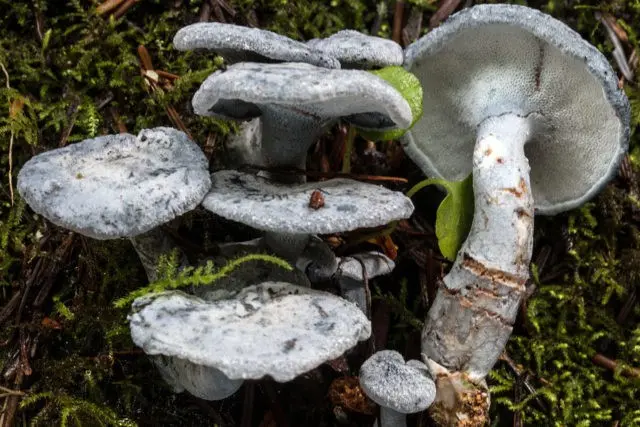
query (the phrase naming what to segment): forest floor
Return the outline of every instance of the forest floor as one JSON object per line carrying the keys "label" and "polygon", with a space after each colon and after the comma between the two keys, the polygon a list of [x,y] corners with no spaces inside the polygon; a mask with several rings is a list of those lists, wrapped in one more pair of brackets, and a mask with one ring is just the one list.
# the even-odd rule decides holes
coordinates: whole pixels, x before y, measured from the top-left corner
{"label": "forest floor", "polygon": [[[185,393],[174,394],[142,351],[131,342],[125,310],[115,308],[112,301],[147,283],[145,273],[129,241],[97,241],[60,228],[33,213],[16,192],[16,178],[22,164],[34,155],[99,135],[167,125],[188,131],[208,155],[214,171],[229,163],[224,141],[238,125],[192,114],[189,100],[202,81],[222,64],[214,54],[177,52],[171,44],[174,33],[185,24],[210,20],[264,28],[300,40],[326,36],[347,28],[396,39],[405,45],[469,2],[452,0],[331,0],[70,0],[0,1],[0,187],[0,427],[29,425],[250,426],[368,426],[373,424],[375,407],[364,399],[357,385],[357,372],[368,351],[365,347],[283,385],[269,380],[249,381],[234,396],[219,402],[207,402]],[[597,197],[580,209],[552,217],[536,217],[532,281],[508,347],[488,379],[492,395],[493,425],[640,426],[640,151],[640,79],[621,75],[625,65],[633,72],[638,66],[640,0],[583,1],[516,1],[547,12],[574,28],[608,57],[632,103],[632,142],[617,178]],[[443,196],[435,189],[426,189],[414,198],[417,213],[388,236],[371,230],[324,237],[340,255],[374,248],[396,259],[397,268],[392,275],[371,281],[373,338],[376,348],[398,349],[407,358],[419,358],[420,329],[438,282],[451,265],[440,253],[434,231],[435,212]],[[215,253],[215,242],[246,240],[257,236],[256,232],[198,209],[172,222],[170,230],[190,257]],[[424,178],[395,141],[373,144],[358,136],[351,158],[353,174],[396,176],[407,180],[391,188],[405,191]],[[322,138],[309,157],[309,170],[340,170],[345,129],[340,125]],[[409,425],[431,426],[427,413],[409,416]],[[614,57],[615,41],[623,52]]]}

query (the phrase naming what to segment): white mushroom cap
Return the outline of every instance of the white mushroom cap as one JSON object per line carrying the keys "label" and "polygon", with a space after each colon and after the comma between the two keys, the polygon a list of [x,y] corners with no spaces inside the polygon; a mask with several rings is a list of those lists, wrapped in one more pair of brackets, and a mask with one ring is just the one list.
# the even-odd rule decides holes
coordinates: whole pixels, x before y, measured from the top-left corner
{"label": "white mushroom cap", "polygon": [[412,124],[412,114],[409,105],[400,93],[383,79],[368,72],[360,70],[333,70],[300,63],[265,64],[255,63],[239,63],[229,67],[224,71],[216,71],[204,81],[194,96],[192,102],[195,112],[200,115],[216,116],[246,120],[262,115],[262,108],[283,107],[294,113],[308,117],[316,117],[318,121],[326,121],[343,117],[361,127],[378,129],[407,128]]}
{"label": "white mushroom cap", "polygon": [[360,384],[366,395],[379,405],[403,414],[409,414],[426,410],[433,402],[436,395],[436,389],[434,381],[430,377],[428,367],[415,359],[405,363],[403,356],[398,352],[390,350],[382,350],[374,354],[364,362],[360,369],[359,378]]}
{"label": "white mushroom cap", "polygon": [[217,52],[231,63],[244,61],[261,62],[302,62],[329,68],[341,68],[338,60],[319,51],[313,51],[302,42],[295,41],[287,37],[265,30],[223,23],[208,22],[194,24],[181,28],[174,37],[173,43],[177,50],[207,49]]}
{"label": "white mushroom cap", "polygon": [[37,155],[25,163],[18,176],[18,190],[33,210],[58,225],[97,239],[107,239],[119,237],[132,237],[150,230],[196,207],[210,188],[210,180],[207,160],[201,149],[182,132],[171,128],[160,127],[141,131],[137,137],[129,134],[108,135],[91,139]]}
{"label": "white mushroom cap", "polygon": [[[279,184],[257,176],[236,171],[226,170],[213,173],[211,190],[201,203],[205,208],[221,216],[250,226],[257,229],[279,233],[302,234],[326,234],[385,225],[392,221],[407,218],[412,214],[414,208],[411,200],[399,192],[395,192],[378,185],[369,184],[347,179],[333,179],[320,182],[301,184]],[[309,206],[311,195],[316,190],[320,191],[325,201],[324,206],[316,209]]]}
{"label": "white mushroom cap", "polygon": [[361,253],[354,255],[340,258],[338,268],[337,275],[342,279],[349,279],[360,282],[364,280],[366,274],[367,279],[371,279],[380,276],[389,274],[395,269],[395,262],[382,253],[375,251],[368,251],[370,252]]}
{"label": "white mushroom cap", "polygon": [[617,87],[617,78],[605,57],[566,25],[536,10],[516,5],[477,5],[455,14],[444,24],[409,46],[405,56],[405,68],[416,75],[422,83],[424,92],[424,115],[404,138],[406,152],[428,175],[453,180],[463,180],[472,171],[472,154],[478,126],[489,117],[509,113],[529,118],[532,124],[531,137],[524,148],[531,167],[531,182],[535,207],[539,213],[552,214],[576,207],[597,193],[616,171],[620,160],[627,149],[629,134],[629,105],[624,93]]}
{"label": "white mushroom cap", "polygon": [[401,46],[392,40],[366,35],[354,30],[342,30],[327,38],[309,40],[306,44],[314,50],[336,58],[340,61],[342,68],[358,68],[363,69],[402,65],[403,61],[403,50]]}
{"label": "white mushroom cap", "polygon": [[324,362],[338,357],[361,341],[367,339],[371,332],[370,322],[356,306],[332,294],[280,282],[268,282],[245,288],[232,298],[215,301],[208,301],[176,291],[146,296],[135,300],[129,317],[132,340],[148,354],[174,356],[198,364],[218,369],[230,379],[258,379],[268,375],[280,382],[286,382],[318,366]]}

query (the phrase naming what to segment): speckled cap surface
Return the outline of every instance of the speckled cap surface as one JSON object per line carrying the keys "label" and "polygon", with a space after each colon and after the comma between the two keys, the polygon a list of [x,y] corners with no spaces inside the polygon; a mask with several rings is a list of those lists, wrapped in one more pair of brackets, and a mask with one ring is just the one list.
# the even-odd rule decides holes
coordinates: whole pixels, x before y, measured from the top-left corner
{"label": "speckled cap surface", "polygon": [[287,107],[293,113],[316,117],[319,122],[342,117],[356,124],[363,123],[362,127],[386,129],[399,128],[407,128],[412,123],[412,115],[409,105],[400,93],[383,79],[368,72],[360,70],[333,70],[300,63],[265,64],[255,63],[239,63],[229,67],[224,71],[216,71],[204,81],[194,96],[192,102],[196,114],[207,116],[215,116],[245,120],[260,116],[262,106],[271,106]]}
{"label": "speckled cap surface", "polygon": [[451,16],[446,22],[408,47],[405,54],[405,68],[417,76],[424,89],[424,115],[402,139],[407,154],[429,175],[452,180],[463,180],[472,171],[472,156],[477,126],[489,117],[509,113],[532,118],[532,136],[524,148],[531,167],[531,185],[537,213],[552,214],[576,207],[595,195],[616,172],[620,161],[628,147],[630,110],[627,98],[617,85],[617,76],[603,55],[562,22],[531,8],[515,5],[497,4],[474,6]]}
{"label": "speckled cap surface", "polygon": [[175,356],[197,364],[215,368],[231,379],[258,379],[268,375],[280,382],[285,382],[313,369],[324,362],[337,358],[360,341],[367,339],[371,332],[370,322],[355,305],[333,294],[280,282],[267,282],[262,284],[247,287],[231,298],[215,301],[208,301],[176,291],[141,297],[134,301],[129,317],[132,340],[149,355]]}
{"label": "speckled cap surface", "polygon": [[428,367],[418,360],[411,360],[405,364],[403,356],[398,352],[390,350],[383,350],[375,353],[361,365],[359,376],[360,385],[367,396],[378,404],[404,414],[409,414],[422,411],[429,407],[435,399],[436,393],[435,382],[430,378]]}
{"label": "speckled cap surface", "polygon": [[[326,181],[302,184],[280,184],[246,173],[226,170],[211,174],[212,184],[211,190],[202,203],[205,208],[221,216],[250,226],[260,230],[282,233],[293,233],[326,234],[385,225],[392,221],[407,218],[412,214],[414,208],[410,199],[400,192],[392,191],[381,186],[345,179],[332,179]],[[320,191],[325,205],[317,209],[309,206],[311,195],[316,190]]]}
{"label": "speckled cap surface", "polygon": [[306,45],[317,51],[338,59],[343,69],[361,69],[380,68],[388,66],[398,66],[403,64],[403,50],[401,46],[392,40],[366,35],[357,31],[351,30],[342,30],[326,38],[309,40]]}
{"label": "speckled cap surface", "polygon": [[337,59],[320,51],[313,51],[303,43],[270,31],[224,23],[207,22],[194,24],[181,28],[175,35],[173,41],[175,47],[179,50],[206,49],[217,52],[231,64],[243,61],[262,62],[302,62],[328,68],[340,68],[340,64]]}
{"label": "speckled cap surface", "polygon": [[130,134],[119,134],[98,137],[40,154],[29,160],[23,167],[18,176],[18,191],[33,210],[57,225],[97,239],[105,239],[136,236],[195,208],[210,189],[210,178],[207,159],[199,147],[182,132],[171,128],[160,127],[141,131],[137,137]]}

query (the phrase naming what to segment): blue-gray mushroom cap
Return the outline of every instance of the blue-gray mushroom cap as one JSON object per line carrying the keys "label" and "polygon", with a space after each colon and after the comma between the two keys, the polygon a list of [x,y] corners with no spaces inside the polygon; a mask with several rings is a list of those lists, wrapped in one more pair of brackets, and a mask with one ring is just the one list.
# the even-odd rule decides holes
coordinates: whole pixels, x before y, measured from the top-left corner
{"label": "blue-gray mushroom cap", "polygon": [[320,51],[314,51],[303,43],[270,31],[224,23],[208,22],[193,24],[180,29],[174,37],[173,44],[179,50],[206,49],[217,52],[231,64],[243,61],[256,62],[300,62],[328,68],[340,68],[340,64],[337,59]]}
{"label": "blue-gray mushroom cap", "polygon": [[423,87],[423,116],[403,138],[405,150],[427,175],[462,181],[472,170],[472,154],[478,125],[489,117],[508,113],[531,118],[533,123],[532,135],[524,148],[531,167],[531,185],[537,213],[552,214],[576,207],[595,195],[616,172],[622,157],[628,149],[630,110],[628,100],[618,85],[618,79],[605,57],[577,33],[561,22],[536,10],[518,5],[488,4],[474,6],[451,16],[449,20],[408,47],[405,54],[405,68],[417,76]]}
{"label": "blue-gray mushroom cap", "polygon": [[306,44],[314,50],[336,58],[340,61],[342,69],[363,69],[380,68],[388,66],[398,66],[403,64],[403,50],[401,46],[392,40],[367,35],[354,30],[342,30],[326,38],[315,39],[309,40]]}
{"label": "blue-gray mushroom cap", "polygon": [[137,136],[129,134],[108,135],[90,139],[37,155],[25,163],[18,176],[18,191],[33,210],[57,225],[97,239],[108,239],[120,237],[132,237],[145,232],[195,208],[210,189],[211,184],[207,160],[201,149],[182,132],[171,128],[160,127],[141,131]]}

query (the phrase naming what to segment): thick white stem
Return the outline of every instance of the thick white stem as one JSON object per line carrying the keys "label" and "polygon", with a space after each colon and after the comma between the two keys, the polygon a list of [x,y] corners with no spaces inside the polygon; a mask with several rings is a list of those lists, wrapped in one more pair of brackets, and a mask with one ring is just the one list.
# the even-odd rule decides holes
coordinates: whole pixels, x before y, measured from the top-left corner
{"label": "thick white stem", "polygon": [[524,292],[532,250],[533,222],[533,201],[530,188],[529,165],[524,153],[524,146],[530,136],[530,118],[507,114],[486,119],[479,127],[473,157],[473,180],[475,200],[475,213],[469,236],[463,245],[451,270],[444,278],[428,315],[422,335],[422,351],[430,360],[438,363],[453,373],[463,374],[478,385],[494,365],[507,342]]}
{"label": "thick white stem", "polygon": [[381,407],[380,410],[380,423],[381,427],[406,427],[406,414],[401,413],[389,408]]}

